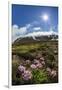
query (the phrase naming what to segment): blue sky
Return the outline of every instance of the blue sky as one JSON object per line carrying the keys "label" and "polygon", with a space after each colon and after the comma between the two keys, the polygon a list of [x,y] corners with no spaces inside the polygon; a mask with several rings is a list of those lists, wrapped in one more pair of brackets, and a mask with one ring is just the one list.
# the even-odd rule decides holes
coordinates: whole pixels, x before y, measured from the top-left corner
{"label": "blue sky", "polygon": [[[12,36],[14,40],[19,37],[20,37],[30,34],[28,35],[32,35],[32,33],[36,33],[35,34],[42,32],[41,33],[45,32],[43,33],[48,32],[54,31],[52,32],[58,32],[58,7],[54,7],[44,6],[39,6],[25,5],[21,5],[13,4],[12,7]],[[48,20],[44,20],[44,17],[41,16],[43,16],[46,15],[48,16]]]}

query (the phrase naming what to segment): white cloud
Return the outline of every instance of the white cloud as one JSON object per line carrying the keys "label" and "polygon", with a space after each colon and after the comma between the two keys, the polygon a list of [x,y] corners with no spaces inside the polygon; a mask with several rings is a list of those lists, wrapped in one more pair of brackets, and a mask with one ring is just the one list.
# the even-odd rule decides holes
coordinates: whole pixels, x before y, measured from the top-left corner
{"label": "white cloud", "polygon": [[50,35],[54,34],[57,35],[57,33],[53,31],[40,31],[36,32],[28,33],[29,34],[25,35],[25,37],[28,37],[33,36],[31,37],[35,36],[33,37],[37,36],[41,36]]}
{"label": "white cloud", "polygon": [[[12,28],[12,42],[18,38],[23,37],[33,37],[35,40],[35,36],[39,36],[52,35],[53,34],[58,35],[58,33],[53,31],[53,29],[51,27],[49,31],[43,31],[42,28],[37,26],[38,27],[33,27],[32,30],[31,34],[30,31],[28,34],[28,29],[31,29],[32,24],[31,26],[31,24],[27,24],[23,27],[19,27],[18,25],[13,25]],[[39,32],[39,30],[40,30],[40,31]]]}
{"label": "white cloud", "polygon": [[13,25],[12,28],[12,40],[13,42],[16,38],[16,34],[18,30],[18,26],[17,25]]}
{"label": "white cloud", "polygon": [[41,30],[41,28],[39,27],[34,27],[33,29],[36,31]]}
{"label": "white cloud", "polygon": [[27,30],[27,28],[25,27],[21,27],[18,31],[18,32],[21,36],[22,34],[26,34]]}
{"label": "white cloud", "polygon": [[31,27],[32,25],[31,24],[27,24],[26,27],[27,29]]}
{"label": "white cloud", "polygon": [[27,31],[27,28],[25,27],[20,27],[20,29],[17,25],[13,25],[12,28],[12,41],[13,41],[20,37],[25,35]]}

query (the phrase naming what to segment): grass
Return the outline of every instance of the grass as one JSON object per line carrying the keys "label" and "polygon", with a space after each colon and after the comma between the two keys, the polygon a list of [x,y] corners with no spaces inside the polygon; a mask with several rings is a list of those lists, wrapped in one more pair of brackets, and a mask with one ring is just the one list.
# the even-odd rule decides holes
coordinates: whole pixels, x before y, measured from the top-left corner
{"label": "grass", "polygon": [[[46,71],[44,73],[44,69],[47,70],[46,69],[46,67],[50,67],[52,69],[56,69],[58,73],[58,41],[51,41],[47,42],[49,41],[43,42],[44,41],[40,42],[34,43],[29,43],[17,45],[13,45],[12,48],[12,58],[13,56],[12,61],[12,84],[15,85],[19,85],[26,84],[21,77],[19,78],[16,77],[17,71],[18,66],[21,64],[25,65],[23,64],[25,64],[25,60],[29,59],[29,61],[30,59],[32,64],[33,60],[34,58],[35,60],[35,57],[39,54],[41,54],[45,59],[45,63],[46,63],[44,68],[43,67],[43,70],[33,71],[32,74],[33,72],[33,77],[34,79],[30,81],[26,82],[29,84],[34,84],[39,83],[37,84],[42,83],[46,83],[50,82],[50,83],[54,82],[54,83],[58,82],[58,77],[57,75],[55,79],[54,77],[54,81],[53,78],[52,78],[48,76]],[[29,65],[27,66],[26,64],[27,68]],[[15,59],[14,57],[15,54]],[[56,54],[55,52],[56,50]],[[37,81],[36,79],[37,77]]]}

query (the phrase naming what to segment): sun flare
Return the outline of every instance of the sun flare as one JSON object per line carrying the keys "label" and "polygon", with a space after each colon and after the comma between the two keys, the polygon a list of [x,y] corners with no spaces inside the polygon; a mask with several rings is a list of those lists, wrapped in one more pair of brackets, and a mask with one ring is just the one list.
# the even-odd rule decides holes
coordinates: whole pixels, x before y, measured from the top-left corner
{"label": "sun flare", "polygon": [[42,17],[43,20],[46,21],[50,18],[49,17],[47,14],[44,14]]}

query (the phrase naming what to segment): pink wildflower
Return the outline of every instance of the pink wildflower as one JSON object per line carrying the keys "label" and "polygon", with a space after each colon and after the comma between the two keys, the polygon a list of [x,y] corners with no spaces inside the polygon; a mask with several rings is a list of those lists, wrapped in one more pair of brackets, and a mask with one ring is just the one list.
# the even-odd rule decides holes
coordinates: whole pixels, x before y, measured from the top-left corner
{"label": "pink wildflower", "polygon": [[44,57],[41,57],[40,60],[43,61],[45,60]]}
{"label": "pink wildflower", "polygon": [[36,69],[37,68],[35,64],[31,64],[31,68],[34,69]]}
{"label": "pink wildflower", "polygon": [[18,68],[18,69],[20,72],[24,72],[26,68],[24,66],[20,65]]}
{"label": "pink wildflower", "polygon": [[23,74],[22,72],[22,77],[24,80],[28,80],[32,78],[32,74],[31,71],[27,70],[26,71],[25,70]]}
{"label": "pink wildflower", "polygon": [[45,70],[47,70],[47,72],[51,73],[51,69],[49,67]]}
{"label": "pink wildflower", "polygon": [[55,77],[57,75],[56,70],[52,70],[51,75],[51,76]]}
{"label": "pink wildflower", "polygon": [[45,62],[44,61],[40,62],[43,64],[41,65],[45,65]]}
{"label": "pink wildflower", "polygon": [[40,63],[39,60],[35,59],[34,60],[34,64],[36,64]]}
{"label": "pink wildflower", "polygon": [[40,63],[39,62],[36,66],[38,67],[36,68],[42,68],[44,66]]}

